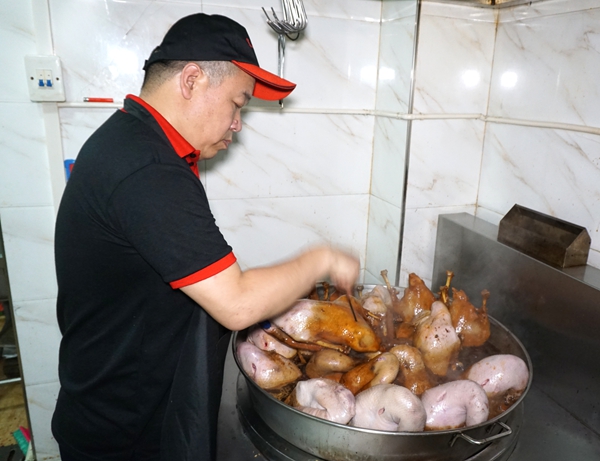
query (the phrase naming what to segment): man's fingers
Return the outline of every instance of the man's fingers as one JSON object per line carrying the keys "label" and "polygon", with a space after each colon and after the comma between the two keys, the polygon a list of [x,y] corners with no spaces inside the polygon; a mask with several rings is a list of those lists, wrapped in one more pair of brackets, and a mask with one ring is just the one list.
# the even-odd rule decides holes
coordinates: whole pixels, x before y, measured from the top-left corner
{"label": "man's fingers", "polygon": [[330,275],[334,284],[342,290],[348,293],[352,293],[353,288],[359,274],[360,266],[360,262],[356,257],[344,252],[336,250],[334,256]]}

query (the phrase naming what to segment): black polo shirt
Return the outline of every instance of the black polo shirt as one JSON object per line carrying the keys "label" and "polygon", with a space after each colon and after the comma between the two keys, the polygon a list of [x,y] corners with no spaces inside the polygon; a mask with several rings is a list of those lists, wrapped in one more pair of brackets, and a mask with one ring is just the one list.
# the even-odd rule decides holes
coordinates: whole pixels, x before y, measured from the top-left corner
{"label": "black polo shirt", "polygon": [[194,461],[214,459],[218,410],[221,392],[223,365],[230,333],[178,288],[212,276],[235,263],[235,257],[216,225],[203,187],[197,176],[198,153],[156,111],[139,98],[128,96],[123,109],[112,115],[88,140],[81,149],[61,201],[56,223],[55,252],[58,287],[57,316],[62,335],[59,357],[60,391],[52,423],[53,434],[63,450],[82,461],[154,460],[162,449],[162,460]]}

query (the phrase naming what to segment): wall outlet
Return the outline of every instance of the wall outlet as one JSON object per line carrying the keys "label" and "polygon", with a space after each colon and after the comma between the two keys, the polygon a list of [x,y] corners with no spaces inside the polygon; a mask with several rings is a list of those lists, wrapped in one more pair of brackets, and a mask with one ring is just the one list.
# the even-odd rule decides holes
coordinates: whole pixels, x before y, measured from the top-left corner
{"label": "wall outlet", "polygon": [[29,92],[31,100],[41,102],[48,101],[61,102],[66,100],[59,56],[48,55],[50,56],[35,56],[29,55],[25,57],[25,65]]}

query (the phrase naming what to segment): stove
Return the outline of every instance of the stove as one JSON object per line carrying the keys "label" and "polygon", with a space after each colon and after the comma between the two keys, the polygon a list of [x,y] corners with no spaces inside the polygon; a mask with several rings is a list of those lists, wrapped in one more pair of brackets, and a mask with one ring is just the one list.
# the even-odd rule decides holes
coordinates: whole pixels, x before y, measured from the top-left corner
{"label": "stove", "polygon": [[[440,215],[432,286],[444,285],[446,269],[455,271],[453,285],[470,293],[486,288],[493,292],[489,304],[490,314],[511,330],[523,343],[533,361],[533,382],[523,402],[516,410],[523,412],[511,435],[488,445],[465,461],[576,461],[600,460],[600,337],[593,333],[600,331],[600,270],[587,266],[564,269],[552,268],[497,242],[497,227],[466,214]],[[219,425],[218,461],[322,461],[279,438],[254,412],[249,402],[245,380],[237,368],[230,349],[226,362]],[[475,296],[474,305],[480,305]]]}

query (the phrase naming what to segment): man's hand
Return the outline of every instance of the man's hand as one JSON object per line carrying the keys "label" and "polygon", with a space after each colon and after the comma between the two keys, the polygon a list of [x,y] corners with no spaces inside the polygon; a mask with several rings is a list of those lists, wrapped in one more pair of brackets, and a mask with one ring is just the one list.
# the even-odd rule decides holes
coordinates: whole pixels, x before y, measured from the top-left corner
{"label": "man's hand", "polygon": [[331,266],[328,272],[333,283],[337,287],[342,291],[351,294],[353,291],[354,285],[359,275],[360,263],[356,257],[342,251],[331,249],[332,253],[332,261]]}

